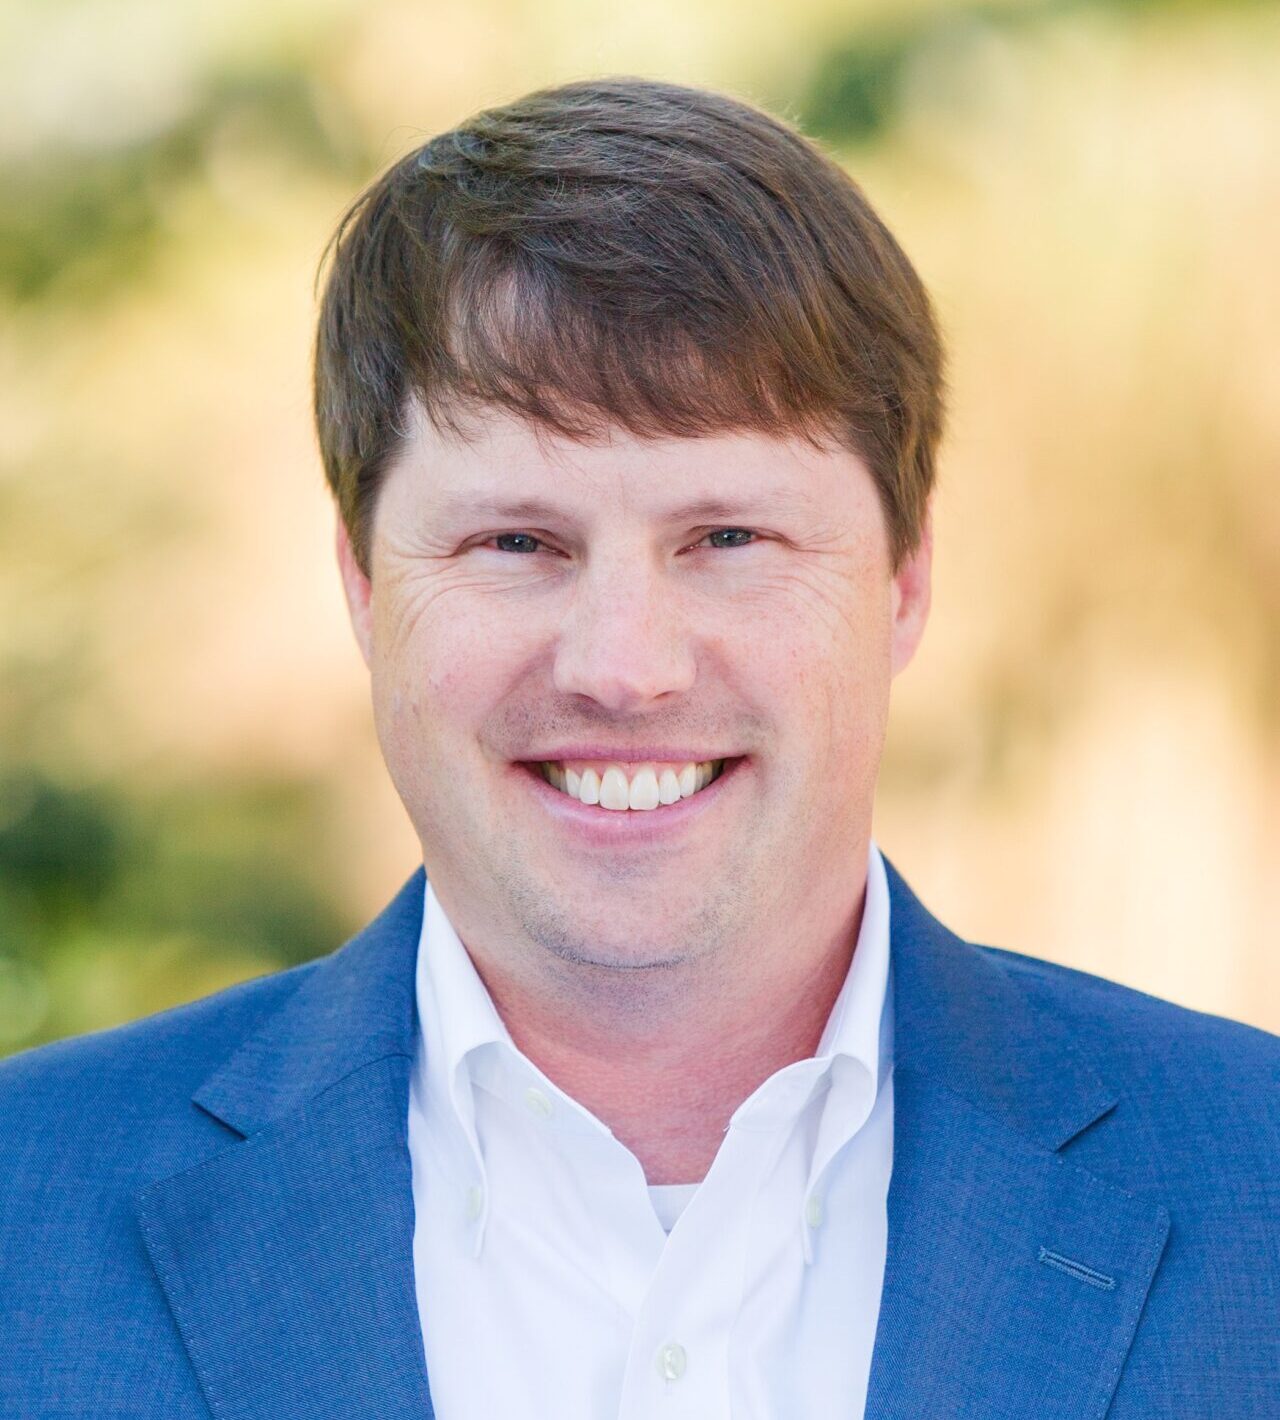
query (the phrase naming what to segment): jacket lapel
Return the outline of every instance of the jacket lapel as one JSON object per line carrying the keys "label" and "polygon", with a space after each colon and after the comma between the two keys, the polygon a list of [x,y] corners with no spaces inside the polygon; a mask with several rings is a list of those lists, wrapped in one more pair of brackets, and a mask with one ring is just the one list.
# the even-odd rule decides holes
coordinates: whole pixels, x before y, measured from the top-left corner
{"label": "jacket lapel", "polygon": [[376,1417],[431,1414],[413,1271],[413,1204],[407,1137],[408,1088],[415,1041],[414,967],[424,887],[419,871],[379,919],[344,948],[313,966],[294,995],[199,1088],[194,1102],[234,1131],[227,1148],[143,1189],[134,1197],[143,1237],[211,1411],[223,1420],[266,1416],[371,1420]]}
{"label": "jacket lapel", "polygon": [[[1063,1023],[1033,1008],[1002,965],[946,932],[888,863],[894,980],[895,1154],[889,1197],[888,1257],[866,1409],[867,1420],[963,1414],[967,1420],[1097,1420],[1107,1409],[1168,1233],[1168,1213],[1153,1200],[1132,1196],[1071,1163],[1058,1151],[1114,1108],[1115,1097],[1077,1055]],[[227,1147],[149,1185],[134,1197],[143,1237],[211,1410],[221,1420],[432,1415],[413,1277],[413,1204],[407,1138],[408,1087],[417,1031],[413,978],[425,879],[418,871],[379,919],[341,950],[306,969],[296,993],[196,1091],[194,1102],[229,1128]]]}
{"label": "jacket lapel", "polygon": [[1097,1420],[1107,1409],[1167,1237],[1169,1215],[1157,1202],[1128,1194],[1069,1161],[1058,1151],[1114,1108],[1116,1098],[1077,1055],[1064,1023],[1033,1008],[1001,963],[951,935],[928,914],[889,865],[894,996],[894,1161],[889,1196],[886,1274],[866,1408],[867,1420],[917,1420],[921,1416],[963,1415],[968,1420]]}

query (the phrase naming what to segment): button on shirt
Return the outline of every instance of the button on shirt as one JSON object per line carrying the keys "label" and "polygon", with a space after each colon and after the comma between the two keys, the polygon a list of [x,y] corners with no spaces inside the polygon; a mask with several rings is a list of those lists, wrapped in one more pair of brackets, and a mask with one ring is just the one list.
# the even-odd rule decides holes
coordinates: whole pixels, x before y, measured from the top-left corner
{"label": "button on shirt", "polygon": [[862,925],[850,967],[815,1056],[776,1071],[736,1110],[706,1177],[699,1184],[648,1186],[639,1161],[600,1120],[563,1092],[515,1047],[474,966],[428,883],[415,982],[421,1029],[409,1100],[409,1135],[415,1208],[415,1285],[436,1420],[648,1420],[657,1414],[676,1420],[859,1420],[863,1415],[886,1256],[886,1201],[892,1162],[892,1021],[887,880],[880,854],[872,844]]}

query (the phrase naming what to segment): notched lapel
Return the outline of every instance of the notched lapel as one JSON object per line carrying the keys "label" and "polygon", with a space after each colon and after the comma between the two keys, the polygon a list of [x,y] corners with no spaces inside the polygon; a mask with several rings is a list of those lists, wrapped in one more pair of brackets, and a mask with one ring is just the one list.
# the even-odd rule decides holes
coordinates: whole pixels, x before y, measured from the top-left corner
{"label": "notched lapel", "polygon": [[963,1416],[967,1420],[1098,1420],[1107,1410],[1167,1237],[1170,1218],[1163,1207],[1115,1188],[1049,1150],[1041,1149],[938,1083],[907,1070],[895,1074],[895,1157],[889,1197],[889,1241],[883,1297],[869,1387],[866,1420],[918,1420],[922,1417]]}
{"label": "notched lapel", "polygon": [[413,1283],[413,1203],[402,1106],[406,1107],[410,1059],[396,1054],[359,1068],[282,1121],[196,1166],[144,1189],[135,1199],[143,1236],[212,1413],[222,1420],[300,1417],[350,1420],[431,1415],[422,1342]]}
{"label": "notched lapel", "polygon": [[413,1264],[414,1207],[407,1137],[409,1082],[415,1048],[414,966],[421,923],[425,877],[419,870],[376,921],[339,951],[314,964],[293,996],[203,1082],[192,1100],[241,1137],[223,1150],[139,1191],[134,1200],[142,1235],[212,1413],[220,1420],[350,1420],[431,1415]]}
{"label": "notched lapel", "polygon": [[890,864],[891,956],[894,989],[894,1157],[888,1201],[888,1247],[881,1309],[869,1385],[866,1420],[903,1420],[957,1416],[977,1420],[1102,1420],[1110,1403],[1168,1235],[1170,1216],[1158,1200],[1135,1196],[1083,1169],[1059,1152],[1083,1130],[1103,1127],[1118,1098],[1097,1075],[1064,1021],[1032,1005],[1000,957],[959,940],[926,912]]}

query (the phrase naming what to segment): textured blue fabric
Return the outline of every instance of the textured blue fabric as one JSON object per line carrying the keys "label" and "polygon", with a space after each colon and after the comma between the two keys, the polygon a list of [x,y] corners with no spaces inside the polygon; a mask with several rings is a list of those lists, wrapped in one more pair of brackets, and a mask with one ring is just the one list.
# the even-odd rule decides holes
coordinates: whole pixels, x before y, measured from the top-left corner
{"label": "textured blue fabric", "polygon": [[[406,1139],[408,1081],[416,1029],[413,968],[424,891],[420,871],[372,926],[332,955],[133,1024],[26,1052],[0,1064],[0,1417],[163,1417],[167,1420],[422,1417],[432,1414],[412,1274],[413,1207]],[[1039,961],[961,942],[928,914],[889,864],[895,1011],[895,1145],[885,1286],[868,1398],[867,1420],[1276,1420],[1280,1415],[1280,1039]]]}

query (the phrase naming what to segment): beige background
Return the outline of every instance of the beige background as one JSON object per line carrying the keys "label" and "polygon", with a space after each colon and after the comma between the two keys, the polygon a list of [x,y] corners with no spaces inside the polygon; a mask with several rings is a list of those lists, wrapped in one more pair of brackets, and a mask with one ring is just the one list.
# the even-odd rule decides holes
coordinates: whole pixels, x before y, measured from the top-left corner
{"label": "beige background", "polygon": [[1188,1005],[1280,1031],[1280,489],[1280,12],[1262,5],[1013,5],[983,21],[958,5],[660,3],[622,9],[573,3],[221,3],[9,5],[0,58],[0,309],[0,1052],[126,1019],[328,949],[381,905],[415,863],[415,844],[380,764],[330,553],[332,519],[310,427],[308,373],[317,258],[343,207],[377,169],[475,108],[566,77],[629,71],[721,87],[786,113],[835,149],[902,240],[935,295],[952,354],[953,416],[941,466],[934,617],[919,657],[898,683],[877,819],[877,839],[934,912],[965,935],[1089,970]]}

